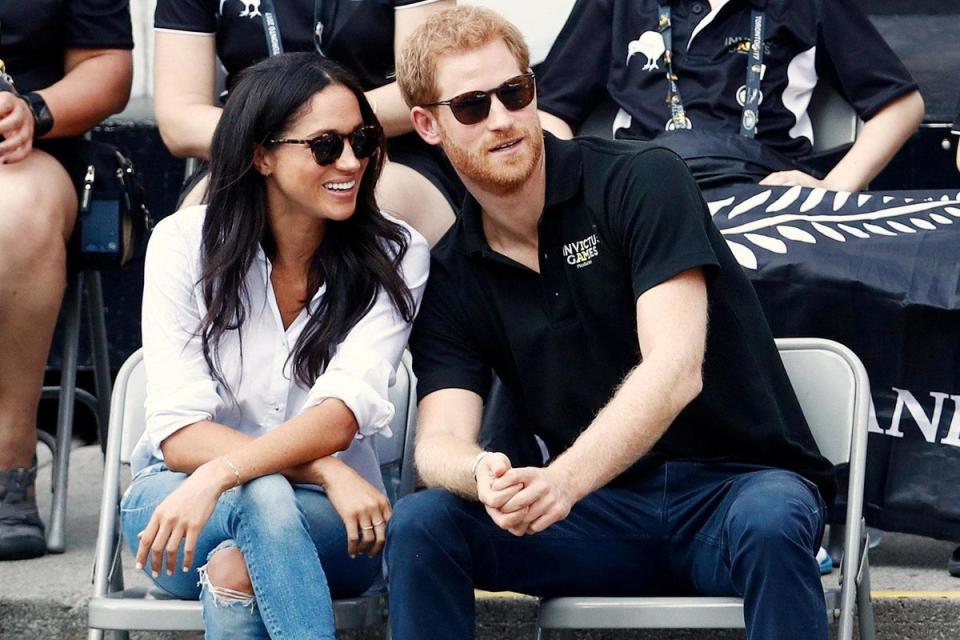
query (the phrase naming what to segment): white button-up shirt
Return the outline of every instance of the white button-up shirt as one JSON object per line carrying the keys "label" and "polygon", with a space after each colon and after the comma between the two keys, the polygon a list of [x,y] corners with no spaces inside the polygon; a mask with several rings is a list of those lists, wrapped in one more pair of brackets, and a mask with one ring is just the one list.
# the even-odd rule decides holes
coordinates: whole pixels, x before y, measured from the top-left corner
{"label": "white button-up shirt", "polygon": [[[205,360],[197,330],[206,311],[201,288],[201,232],[206,206],[194,206],[182,210],[161,221],[153,232],[146,255],[142,321],[143,344],[146,373],[146,426],[130,460],[133,472],[164,458],[159,445],[177,430],[200,421],[214,421],[254,436],[262,435],[327,398],[338,398],[353,412],[359,428],[353,443],[338,456],[379,489],[383,488],[379,465],[369,436],[382,430],[387,436],[394,409],[387,396],[412,327],[400,315],[389,296],[381,289],[371,308],[338,344],[327,367],[309,388],[302,386],[293,374],[292,352],[309,318],[306,309],[284,330],[270,278],[271,264],[260,248],[245,280],[248,296],[245,302],[246,316],[241,329],[223,333],[216,354],[226,389],[213,376]],[[425,238],[400,220],[412,236],[401,266],[402,276],[419,307],[429,268],[429,250]],[[324,284],[309,303],[313,309],[326,293]]]}

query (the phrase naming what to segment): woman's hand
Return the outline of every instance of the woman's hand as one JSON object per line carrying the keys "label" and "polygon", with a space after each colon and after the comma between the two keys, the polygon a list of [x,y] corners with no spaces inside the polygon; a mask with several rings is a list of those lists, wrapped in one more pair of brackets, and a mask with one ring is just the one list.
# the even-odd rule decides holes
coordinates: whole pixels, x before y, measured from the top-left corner
{"label": "woman's hand", "polygon": [[235,484],[236,478],[228,465],[218,458],[202,465],[158,505],[144,530],[139,535],[139,545],[136,555],[136,567],[141,570],[145,565],[149,554],[151,560],[153,577],[159,577],[164,554],[166,557],[167,575],[174,575],[177,554],[181,541],[184,541],[183,571],[188,571],[192,565],[198,537],[213,511],[220,495]]}
{"label": "woman's hand", "polygon": [[348,552],[352,557],[362,552],[372,557],[381,552],[385,543],[386,525],[392,513],[389,501],[380,491],[368,482],[347,465],[335,457],[326,457],[311,463],[332,504],[342,519],[346,528],[348,543]]}
{"label": "woman's hand", "polygon": [[10,92],[0,92],[0,141],[0,163],[9,164],[20,161],[27,157],[32,148],[35,119],[25,100]]}

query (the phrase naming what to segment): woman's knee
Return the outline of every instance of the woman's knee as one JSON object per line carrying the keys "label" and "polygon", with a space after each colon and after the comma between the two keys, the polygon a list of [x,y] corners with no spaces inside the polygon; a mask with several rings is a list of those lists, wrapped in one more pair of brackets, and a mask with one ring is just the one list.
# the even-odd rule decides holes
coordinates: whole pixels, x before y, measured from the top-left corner
{"label": "woman's knee", "polygon": [[239,487],[238,501],[244,516],[256,518],[269,524],[273,530],[279,531],[288,526],[306,525],[305,515],[292,486],[286,478],[279,474],[272,474],[254,479]]}
{"label": "woman's knee", "polygon": [[240,549],[234,546],[215,549],[209,556],[207,564],[201,570],[201,580],[212,592],[215,598],[223,600],[239,600],[252,598],[254,593],[252,584],[244,557]]}

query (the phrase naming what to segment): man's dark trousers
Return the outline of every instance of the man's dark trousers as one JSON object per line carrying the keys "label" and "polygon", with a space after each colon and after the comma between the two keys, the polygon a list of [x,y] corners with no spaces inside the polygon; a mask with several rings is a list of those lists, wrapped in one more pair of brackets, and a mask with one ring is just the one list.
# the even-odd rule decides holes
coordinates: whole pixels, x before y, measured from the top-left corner
{"label": "man's dark trousers", "polygon": [[667,462],[655,467],[627,486],[602,488],[580,501],[564,520],[535,535],[516,537],[496,526],[479,503],[464,500],[444,490],[434,489],[411,495],[398,502],[389,525],[386,553],[390,585],[390,621],[393,640],[466,640],[474,638],[474,588],[513,591],[541,596],[607,596],[682,595],[743,596],[749,640],[796,638],[824,640],[828,637],[825,603],[815,555],[822,535],[825,508],[816,487],[793,472],[740,465]]}

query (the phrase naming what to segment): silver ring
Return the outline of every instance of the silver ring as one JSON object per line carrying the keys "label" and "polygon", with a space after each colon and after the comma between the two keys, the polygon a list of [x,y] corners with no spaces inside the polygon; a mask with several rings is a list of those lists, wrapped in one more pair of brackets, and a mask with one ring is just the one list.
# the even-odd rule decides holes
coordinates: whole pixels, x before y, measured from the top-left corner
{"label": "silver ring", "polygon": [[375,529],[375,525],[373,526],[365,527],[361,527],[361,530],[371,530]]}

